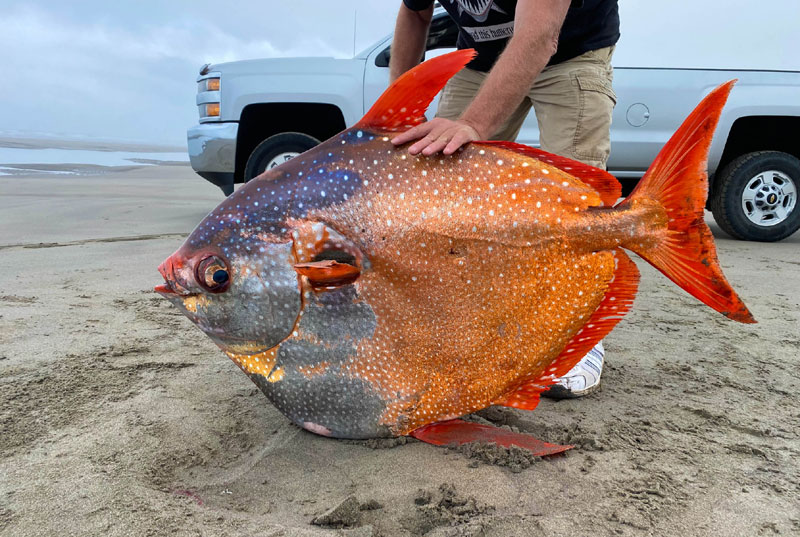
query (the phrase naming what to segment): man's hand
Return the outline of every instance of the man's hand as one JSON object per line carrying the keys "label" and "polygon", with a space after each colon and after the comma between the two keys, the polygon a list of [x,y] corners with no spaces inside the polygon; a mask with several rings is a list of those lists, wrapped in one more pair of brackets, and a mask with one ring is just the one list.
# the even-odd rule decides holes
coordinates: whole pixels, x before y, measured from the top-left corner
{"label": "man's hand", "polygon": [[433,120],[421,124],[405,132],[398,135],[391,140],[394,145],[401,145],[412,140],[419,140],[408,148],[409,154],[416,155],[421,153],[427,157],[441,151],[445,156],[453,153],[459,148],[467,143],[485,138],[474,126],[463,120],[451,120],[443,118],[434,118]]}

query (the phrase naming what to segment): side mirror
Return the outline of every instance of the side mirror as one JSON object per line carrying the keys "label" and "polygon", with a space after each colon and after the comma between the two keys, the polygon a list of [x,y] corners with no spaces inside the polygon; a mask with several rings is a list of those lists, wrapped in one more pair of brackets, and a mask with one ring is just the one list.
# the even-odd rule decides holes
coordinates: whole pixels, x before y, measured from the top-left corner
{"label": "side mirror", "polygon": [[[382,51],[376,56],[375,63],[376,67],[388,67],[390,62],[391,54],[391,45]],[[420,63],[425,61],[425,53],[424,51],[421,59]]]}

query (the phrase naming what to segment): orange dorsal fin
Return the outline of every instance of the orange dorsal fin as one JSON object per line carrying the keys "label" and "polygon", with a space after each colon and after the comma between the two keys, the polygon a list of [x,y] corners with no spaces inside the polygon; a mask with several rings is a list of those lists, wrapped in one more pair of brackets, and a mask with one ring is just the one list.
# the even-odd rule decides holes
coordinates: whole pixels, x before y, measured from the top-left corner
{"label": "orange dorsal fin", "polygon": [[487,145],[504,149],[533,158],[559,169],[569,174],[595,189],[599,194],[604,205],[609,207],[614,205],[621,196],[622,188],[618,180],[606,171],[577,161],[518,143],[503,141],[481,141],[474,144]]}
{"label": "orange dorsal fin", "polygon": [[493,404],[529,410],[533,410],[538,403],[540,393],[548,389],[555,380],[569,372],[590,350],[608,334],[631,308],[638,288],[639,272],[635,264],[621,249],[615,249],[614,254],[617,265],[613,277],[600,304],[584,325],[573,337],[558,356],[538,378],[524,383],[496,400]]}
{"label": "orange dorsal fin", "polygon": [[724,277],[717,256],[712,234],[704,220],[704,211],[708,189],[708,182],[706,170],[708,150],[723,107],[736,80],[720,85],[702,100],[669,140],[632,193],[619,207],[628,207],[638,203],[658,203],[666,213],[667,231],[654,243],[642,245],[634,243],[624,245],[637,253],[683,289],[710,307],[730,318],[745,323],[756,322],[751,314]]}
{"label": "orange dorsal fin", "polygon": [[445,85],[447,81],[473,59],[476,53],[473,49],[462,49],[426,61],[403,74],[383,93],[365,115],[354,127],[360,128],[394,132],[405,131],[425,121],[425,111],[434,98]]}

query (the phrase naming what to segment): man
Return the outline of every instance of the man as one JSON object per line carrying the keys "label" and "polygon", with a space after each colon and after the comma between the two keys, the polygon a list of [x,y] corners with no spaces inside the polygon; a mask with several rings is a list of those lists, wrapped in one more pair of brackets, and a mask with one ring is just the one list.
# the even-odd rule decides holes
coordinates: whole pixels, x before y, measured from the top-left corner
{"label": "man", "polygon": [[[476,58],[450,80],[444,89],[435,118],[395,137],[392,142],[398,145],[410,142],[409,153],[431,155],[440,152],[451,154],[470,141],[489,139],[514,141],[532,105],[538,121],[541,149],[605,169],[610,147],[609,131],[612,111],[616,100],[611,85],[612,79],[611,56],[619,35],[618,0],[440,0],[441,4],[459,26],[458,49],[474,48],[478,53]],[[433,11],[433,0],[403,0],[397,19],[390,61],[390,82],[415,65],[423,55]],[[602,341],[546,394],[554,398],[577,397],[590,393],[599,387],[604,357]]]}

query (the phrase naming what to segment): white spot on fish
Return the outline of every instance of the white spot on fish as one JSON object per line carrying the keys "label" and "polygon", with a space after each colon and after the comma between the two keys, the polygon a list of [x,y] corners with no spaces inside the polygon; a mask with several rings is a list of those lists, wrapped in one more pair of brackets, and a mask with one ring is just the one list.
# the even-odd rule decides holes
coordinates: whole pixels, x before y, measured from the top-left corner
{"label": "white spot on fish", "polygon": [[306,421],[307,422],[303,422],[303,428],[309,431],[319,435],[326,436],[331,436],[331,430],[321,425]]}

